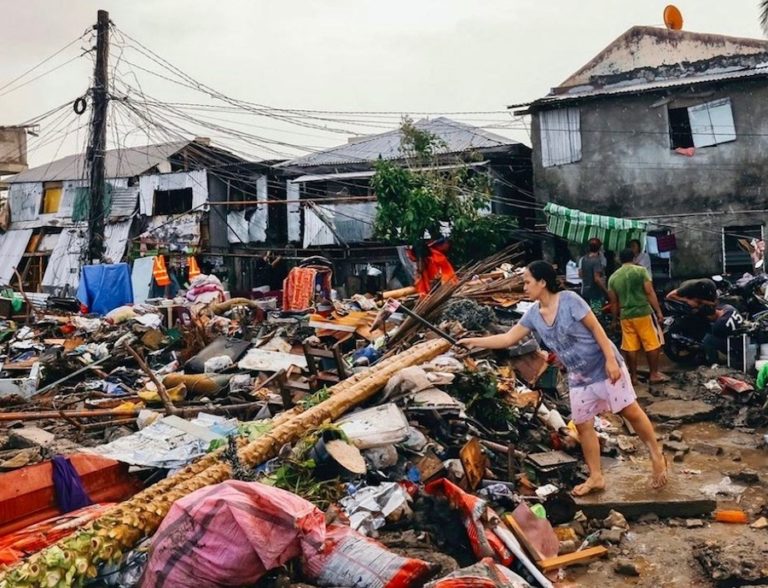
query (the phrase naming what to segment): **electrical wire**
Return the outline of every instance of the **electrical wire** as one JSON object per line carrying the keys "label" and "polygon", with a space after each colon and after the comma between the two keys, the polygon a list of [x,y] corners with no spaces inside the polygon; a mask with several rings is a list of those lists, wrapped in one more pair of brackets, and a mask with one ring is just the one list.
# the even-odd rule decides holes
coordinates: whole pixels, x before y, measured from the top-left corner
{"label": "electrical wire", "polygon": [[[68,43],[63,47],[51,55],[41,61],[31,68],[12,80],[1,86],[0,87],[0,91],[4,90],[15,83],[56,57],[57,56],[65,51],[73,45],[79,42],[90,33],[87,29],[83,34]],[[55,71],[55,69],[48,72]],[[0,94],[1,96],[5,94]]]}

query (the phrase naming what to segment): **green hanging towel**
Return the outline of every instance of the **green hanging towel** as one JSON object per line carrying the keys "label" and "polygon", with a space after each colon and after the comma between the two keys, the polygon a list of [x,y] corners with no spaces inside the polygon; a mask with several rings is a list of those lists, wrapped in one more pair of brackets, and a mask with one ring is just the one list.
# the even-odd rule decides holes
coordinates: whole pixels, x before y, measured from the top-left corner
{"label": "green hanging towel", "polygon": [[758,390],[764,390],[768,384],[768,363],[762,367],[757,376],[756,385]]}

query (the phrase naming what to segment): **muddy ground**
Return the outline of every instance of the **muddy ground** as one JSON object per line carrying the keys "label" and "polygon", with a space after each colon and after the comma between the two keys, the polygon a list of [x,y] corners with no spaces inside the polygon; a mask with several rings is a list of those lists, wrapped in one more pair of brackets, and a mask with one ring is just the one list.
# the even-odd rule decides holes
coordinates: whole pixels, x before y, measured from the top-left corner
{"label": "muddy ground", "polygon": [[[737,585],[753,585],[748,578],[761,577],[767,578],[759,585],[768,585],[768,529],[756,530],[746,525],[715,522],[710,514],[694,518],[670,518],[650,523],[630,522],[631,529],[618,547],[611,547],[609,557],[586,566],[570,568],[562,579],[563,585],[590,586],[624,586],[699,587]],[[737,482],[746,488],[739,497],[716,495],[717,509],[741,509],[748,513],[751,521],[761,515],[768,515],[768,449],[762,440],[768,429],[730,428],[734,424],[730,416],[722,418],[729,411],[718,408],[714,413],[685,424],[656,419],[654,423],[659,440],[669,440],[672,431],[682,432],[682,442],[691,449],[677,462],[673,461],[673,451],[665,451],[669,459],[671,479],[668,490],[656,492],[648,488],[635,488],[636,493],[649,497],[656,495],[661,500],[679,493],[694,498],[704,497],[703,487],[720,482],[726,474],[752,469],[761,477],[758,483]],[[711,400],[699,386],[692,384],[686,369],[668,364],[662,367],[674,378],[670,385],[650,387],[641,384],[637,390],[639,402],[645,407],[668,398],[691,402],[695,400]],[[716,545],[710,552],[723,548],[716,556],[724,565],[719,571],[705,570],[695,556],[707,541]],[[645,466],[647,458],[642,447],[634,458],[614,464],[620,472]],[[619,559],[636,563],[640,576],[628,577],[614,571]],[[708,455],[695,449],[698,444],[722,450],[721,455]],[[702,527],[688,528],[701,523]]]}
{"label": "muddy ground", "polygon": [[[618,548],[611,548],[608,558],[591,564],[570,569],[564,580],[579,586],[622,586],[703,587],[719,585],[705,571],[694,556],[696,546],[707,541],[717,541],[732,555],[743,555],[745,561],[768,567],[768,529],[756,530],[746,525],[726,524],[713,521],[711,516],[698,517],[705,525],[700,528],[687,528],[690,519],[677,518],[665,519],[655,523],[641,523],[630,521],[631,529]],[[672,480],[669,484],[680,484],[697,494],[703,486],[721,481],[725,473],[748,468],[754,469],[761,477],[761,484],[749,484],[739,499],[721,496],[717,498],[717,509],[741,508],[754,516],[768,507],[768,450],[758,448],[764,431],[751,434],[726,429],[714,422],[688,424],[680,426],[685,443],[692,446],[699,442],[719,446],[724,450],[721,456],[709,456],[691,450],[680,463],[670,462]],[[627,577],[616,573],[614,567],[618,559],[628,559],[638,566],[640,577]],[[652,495],[653,490],[638,490]],[[644,461],[641,454],[637,461]],[[663,435],[663,426],[658,431]]]}

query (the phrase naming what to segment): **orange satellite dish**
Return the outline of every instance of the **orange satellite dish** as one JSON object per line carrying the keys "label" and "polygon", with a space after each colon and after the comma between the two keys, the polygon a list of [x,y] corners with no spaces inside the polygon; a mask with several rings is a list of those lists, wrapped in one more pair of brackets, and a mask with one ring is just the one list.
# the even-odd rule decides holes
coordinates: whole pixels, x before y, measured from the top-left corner
{"label": "orange satellite dish", "polygon": [[665,7],[663,14],[664,22],[667,28],[671,30],[681,30],[683,26],[683,18],[679,9],[673,5],[669,5]]}

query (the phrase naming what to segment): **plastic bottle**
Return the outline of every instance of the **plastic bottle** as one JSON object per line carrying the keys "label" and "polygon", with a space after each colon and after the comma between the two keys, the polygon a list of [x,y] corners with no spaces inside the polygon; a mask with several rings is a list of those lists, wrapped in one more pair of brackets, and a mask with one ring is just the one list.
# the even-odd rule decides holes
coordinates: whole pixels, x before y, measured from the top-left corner
{"label": "plastic bottle", "polygon": [[722,511],[716,511],[714,517],[716,521],[725,523],[740,524],[748,524],[748,519],[747,515],[744,511],[738,510],[724,510]]}

